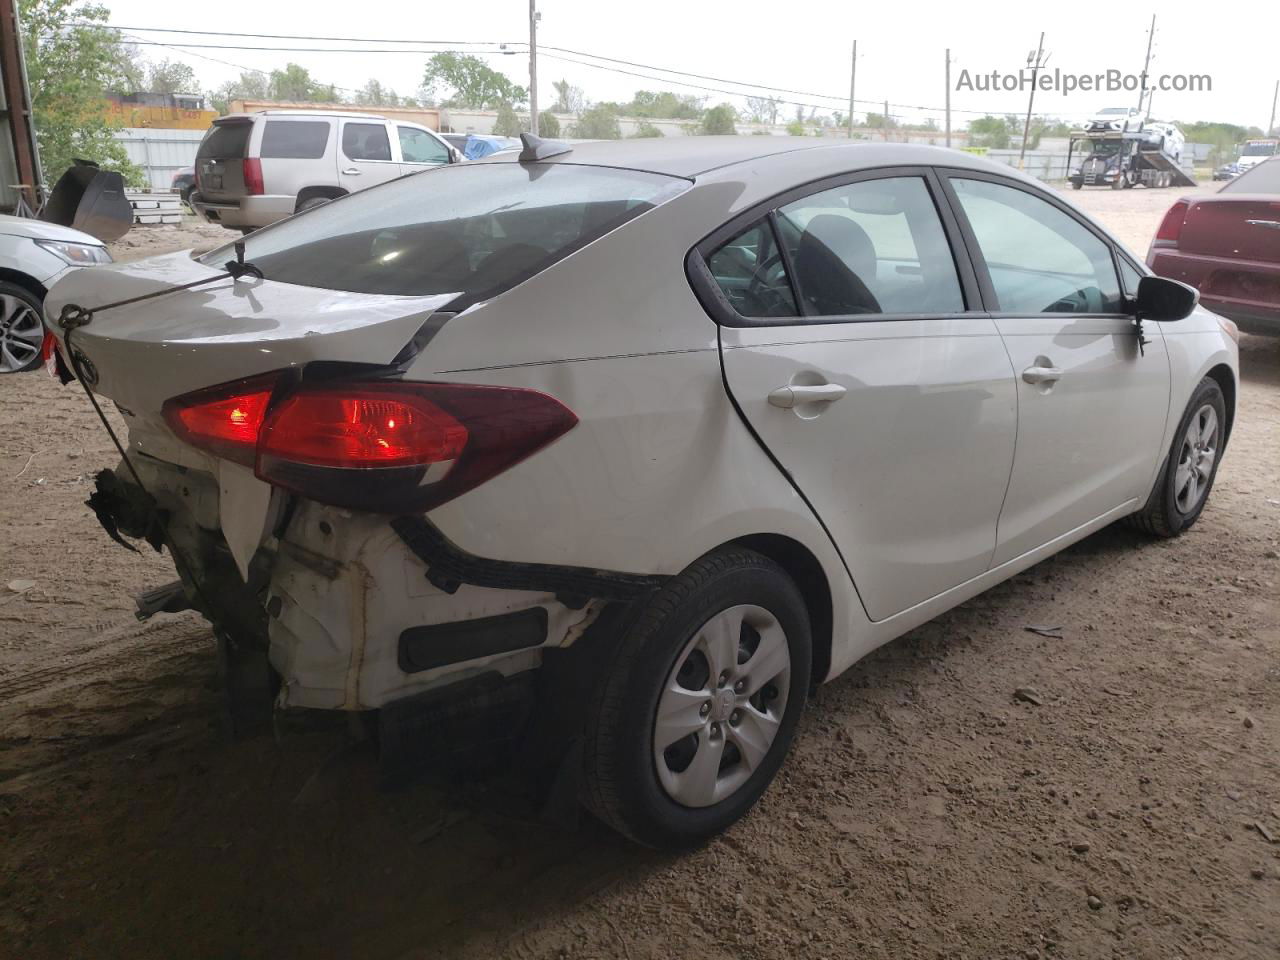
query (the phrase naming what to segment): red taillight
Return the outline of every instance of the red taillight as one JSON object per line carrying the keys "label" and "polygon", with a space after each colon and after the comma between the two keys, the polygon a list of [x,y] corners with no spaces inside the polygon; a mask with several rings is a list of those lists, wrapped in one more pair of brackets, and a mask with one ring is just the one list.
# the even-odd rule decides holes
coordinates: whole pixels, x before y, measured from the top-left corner
{"label": "red taillight", "polygon": [[181,438],[216,455],[254,466],[257,476],[274,485],[325,503],[382,513],[429,510],[469,490],[519,462],[574,427],[578,418],[554,398],[533,390],[475,385],[386,381],[304,383],[277,391],[278,374],[177,397],[165,405],[165,418]]}
{"label": "red taillight", "polygon": [[245,190],[250,195],[261,195],[265,194],[261,162],[260,158],[244,158],[242,167]]}
{"label": "red taillight", "polygon": [[254,378],[195,392],[166,402],[162,412],[170,427],[179,437],[192,445],[224,458],[250,466],[254,465],[258,438],[278,376],[272,375],[266,377]]}
{"label": "red taillight", "polygon": [[1188,212],[1191,204],[1186,200],[1179,200],[1168,210],[1157,231],[1154,241],[1161,246],[1177,246],[1178,241]]}

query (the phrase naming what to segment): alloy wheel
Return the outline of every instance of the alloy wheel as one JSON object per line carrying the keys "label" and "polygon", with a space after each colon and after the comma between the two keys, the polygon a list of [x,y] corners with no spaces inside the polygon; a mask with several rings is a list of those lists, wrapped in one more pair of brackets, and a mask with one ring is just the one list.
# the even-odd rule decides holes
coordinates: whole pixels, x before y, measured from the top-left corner
{"label": "alloy wheel", "polygon": [[10,373],[22,370],[30,365],[39,355],[44,336],[44,328],[39,314],[31,305],[21,298],[6,294],[0,294],[0,373]]}
{"label": "alloy wheel", "polygon": [[737,605],[721,611],[697,629],[679,654],[659,697],[653,731],[653,753],[659,781],[671,800],[687,807],[705,807],[721,802],[739,789],[764,762],[775,739],[786,710],[790,682],[791,658],[787,637],[778,620],[768,611],[756,605]]}
{"label": "alloy wheel", "polygon": [[1178,510],[1184,514],[1191,514],[1200,504],[1207,492],[1219,446],[1219,418],[1213,406],[1206,403],[1198,409],[1189,422],[1182,441],[1174,477],[1174,497]]}

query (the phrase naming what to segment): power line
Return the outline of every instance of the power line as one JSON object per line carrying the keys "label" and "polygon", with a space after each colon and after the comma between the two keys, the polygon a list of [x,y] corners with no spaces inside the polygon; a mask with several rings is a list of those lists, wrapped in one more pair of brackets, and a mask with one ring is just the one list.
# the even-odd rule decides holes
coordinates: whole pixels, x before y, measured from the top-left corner
{"label": "power line", "polygon": [[[220,31],[168,28],[123,26],[111,24],[72,23],[68,26],[114,29],[119,31],[212,36],[229,36],[259,39],[284,39],[335,42],[437,44],[456,46],[505,46],[507,41],[482,41],[373,38],[301,35],[268,34],[228,31]],[[523,41],[516,41],[514,45],[523,45]]]}

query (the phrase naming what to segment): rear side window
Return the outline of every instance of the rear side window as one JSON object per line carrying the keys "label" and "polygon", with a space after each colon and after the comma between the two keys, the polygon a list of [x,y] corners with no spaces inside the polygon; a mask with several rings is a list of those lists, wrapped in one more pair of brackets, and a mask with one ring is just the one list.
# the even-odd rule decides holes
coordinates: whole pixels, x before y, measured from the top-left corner
{"label": "rear side window", "polygon": [[230,158],[242,158],[246,155],[248,141],[253,125],[250,120],[215,123],[200,144],[197,153],[198,159],[213,158],[225,159]]}
{"label": "rear side window", "polygon": [[265,125],[259,154],[263,158],[317,159],[324,157],[331,127],[328,121],[268,120]]}
{"label": "rear side window", "polygon": [[[245,237],[246,255],[271,280],[327,289],[391,295],[459,294],[466,303],[490,297],[547,268],[579,248],[688,188],[687,180],[643,172],[568,164],[489,163],[448,166],[362,191]],[[200,261],[217,265],[229,258],[229,247],[207,253]]]}
{"label": "rear side window", "polygon": [[778,228],[791,256],[796,284],[803,300],[806,316],[831,316],[870,314],[924,314],[964,312],[965,305],[953,257],[935,206],[924,180],[918,177],[894,177],[855,182],[814,194],[778,209]]}
{"label": "rear side window", "polygon": [[797,317],[798,311],[786,270],[786,265],[775,241],[775,235],[768,219],[764,217],[710,254],[707,260],[709,270],[728,301],[741,316],[756,318],[779,317]]}
{"label": "rear side window", "polygon": [[449,154],[445,145],[424,131],[412,127],[398,126],[397,130],[401,148],[403,161],[407,163],[433,163],[440,164],[448,162]]}
{"label": "rear side window", "polygon": [[357,160],[390,161],[392,158],[389,139],[385,125],[380,123],[346,123],[343,128],[342,144],[344,153],[349,159]]}
{"label": "rear side window", "polygon": [[980,180],[953,178],[952,183],[977,240],[1002,312],[1032,315],[1046,313],[1119,313],[1122,309],[1120,288],[1110,246],[1072,217],[1049,202],[1020,189]]}

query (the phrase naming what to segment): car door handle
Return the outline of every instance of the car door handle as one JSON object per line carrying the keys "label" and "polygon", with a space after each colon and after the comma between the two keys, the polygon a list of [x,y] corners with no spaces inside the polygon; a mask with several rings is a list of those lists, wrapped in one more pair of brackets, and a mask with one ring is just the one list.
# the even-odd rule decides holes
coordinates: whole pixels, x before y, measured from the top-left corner
{"label": "car door handle", "polygon": [[1246,220],[1246,224],[1260,226],[1272,229],[1280,230],[1280,221],[1254,219]]}
{"label": "car door handle", "polygon": [[361,175],[362,171],[357,168],[351,167],[341,171],[342,175],[355,176]]}
{"label": "car door handle", "polygon": [[1063,373],[1062,369],[1052,366],[1034,365],[1025,369],[1022,373],[1023,380],[1029,384],[1051,383],[1060,379]]}
{"label": "car door handle", "polygon": [[785,409],[790,409],[802,404],[822,402],[833,402],[843,397],[847,393],[846,388],[838,384],[828,383],[815,385],[801,385],[789,384],[771,391],[768,396],[768,401],[771,405]]}

